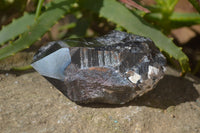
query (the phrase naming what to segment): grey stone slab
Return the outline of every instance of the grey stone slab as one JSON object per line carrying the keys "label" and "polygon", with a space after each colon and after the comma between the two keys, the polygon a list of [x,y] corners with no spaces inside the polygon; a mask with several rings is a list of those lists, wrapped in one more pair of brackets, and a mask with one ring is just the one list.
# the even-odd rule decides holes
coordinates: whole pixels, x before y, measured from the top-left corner
{"label": "grey stone slab", "polygon": [[119,106],[100,104],[93,104],[86,106],[78,105],[71,101],[55,88],[45,79],[36,72],[24,74],[18,76],[11,74],[6,74],[4,73],[0,74],[0,133],[7,133],[12,132],[19,133],[25,132],[28,133],[60,133],[64,132],[69,133],[92,133],[90,132],[107,133],[142,133],[146,132],[153,133],[186,133],[190,132],[195,133],[200,133],[200,127],[200,83],[198,78],[188,75],[184,78],[180,77],[178,72],[168,67],[166,76],[161,80],[155,89],[132,101],[124,105]]}

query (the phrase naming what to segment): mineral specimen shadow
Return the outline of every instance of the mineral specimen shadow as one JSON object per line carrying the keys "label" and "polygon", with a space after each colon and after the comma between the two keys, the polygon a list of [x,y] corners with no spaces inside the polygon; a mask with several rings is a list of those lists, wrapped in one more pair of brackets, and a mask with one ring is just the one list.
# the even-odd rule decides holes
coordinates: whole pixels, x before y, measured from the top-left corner
{"label": "mineral specimen shadow", "polygon": [[175,106],[185,102],[196,101],[196,100],[199,96],[199,94],[196,89],[193,85],[194,83],[191,81],[187,79],[182,77],[178,77],[170,75],[165,75],[165,77],[158,83],[156,88],[148,93],[147,93],[142,96],[135,99],[127,104],[128,105],[147,106],[156,108],[165,109],[169,107],[170,106]]}

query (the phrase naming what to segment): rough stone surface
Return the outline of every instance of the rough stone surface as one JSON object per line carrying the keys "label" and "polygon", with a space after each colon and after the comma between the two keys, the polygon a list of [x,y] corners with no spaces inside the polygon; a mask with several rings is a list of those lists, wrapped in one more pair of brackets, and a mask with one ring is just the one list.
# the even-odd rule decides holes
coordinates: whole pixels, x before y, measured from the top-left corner
{"label": "rough stone surface", "polygon": [[[146,92],[150,91],[164,75],[164,67],[166,62],[165,58],[155,46],[153,42],[150,39],[143,37],[118,31],[113,31],[108,34],[94,39],[76,39],[54,42],[40,49],[38,53],[35,56],[33,66],[40,74],[44,76],[60,90],[62,87],[62,92],[73,101],[80,103],[89,103],[94,102],[116,104],[123,104],[131,100],[137,96],[142,95]],[[48,78],[54,78],[64,82],[64,86],[57,86],[62,83],[57,83],[52,79]]]}
{"label": "rough stone surface", "polygon": [[0,77],[0,132],[3,133],[59,133],[63,132],[68,133],[113,133],[186,133],[200,133],[200,96],[199,98],[200,90],[200,80],[188,75],[186,78],[179,77],[179,73],[171,68],[167,68],[166,75],[158,84],[156,88],[140,97],[137,98],[127,104],[118,106],[116,105],[93,104],[85,106],[78,105],[71,101],[41,76],[37,72],[28,73],[16,76],[15,74],[5,73],[1,72]]}

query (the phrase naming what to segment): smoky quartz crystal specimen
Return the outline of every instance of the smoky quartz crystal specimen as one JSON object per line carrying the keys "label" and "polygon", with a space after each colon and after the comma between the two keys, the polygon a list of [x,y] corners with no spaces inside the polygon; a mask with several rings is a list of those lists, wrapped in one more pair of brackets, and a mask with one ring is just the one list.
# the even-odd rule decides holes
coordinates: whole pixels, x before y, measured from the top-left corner
{"label": "smoky quartz crystal specimen", "polygon": [[90,39],[68,39],[61,41],[50,42],[48,45],[41,48],[34,57],[32,67],[42,75],[60,90],[63,94],[76,103],[90,103],[94,102],[98,103],[123,104],[153,89],[160,79],[162,79],[164,75],[166,60],[159,50],[149,38],[139,36],[118,31],[113,31],[108,34],[101,37]]}

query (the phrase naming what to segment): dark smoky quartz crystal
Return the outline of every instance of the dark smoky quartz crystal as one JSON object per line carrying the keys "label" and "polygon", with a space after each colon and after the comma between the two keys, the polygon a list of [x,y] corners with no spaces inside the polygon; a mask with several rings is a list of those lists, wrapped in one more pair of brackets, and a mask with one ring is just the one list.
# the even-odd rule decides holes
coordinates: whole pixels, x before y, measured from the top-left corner
{"label": "dark smoky quartz crystal", "polygon": [[164,75],[166,60],[159,50],[149,38],[139,36],[118,31],[113,31],[108,34],[101,37],[90,39],[68,39],[61,41],[50,42],[50,43],[39,50],[34,57],[32,65],[36,71],[37,71],[53,84],[71,100],[78,103],[89,103],[93,102],[115,104],[123,104],[131,100],[137,96],[139,96],[153,89],[160,79],[162,79]]}

